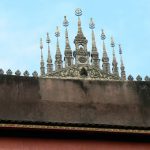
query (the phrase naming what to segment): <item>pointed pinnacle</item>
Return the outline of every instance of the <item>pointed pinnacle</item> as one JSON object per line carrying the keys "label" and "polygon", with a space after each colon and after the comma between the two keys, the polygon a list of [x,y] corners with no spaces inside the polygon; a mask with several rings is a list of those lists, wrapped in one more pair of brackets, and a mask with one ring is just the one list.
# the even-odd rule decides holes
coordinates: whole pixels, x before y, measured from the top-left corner
{"label": "pointed pinnacle", "polygon": [[120,43],[119,46],[119,54],[122,54],[122,49]]}
{"label": "pointed pinnacle", "polygon": [[70,46],[68,36],[68,32],[67,27],[65,32],[66,44],[66,49],[68,49],[69,48],[70,50]]}
{"label": "pointed pinnacle", "polygon": [[81,21],[79,16],[78,21],[78,29],[81,29]]}
{"label": "pointed pinnacle", "polygon": [[90,19],[89,27],[90,29],[94,29],[95,27],[95,25],[93,21],[93,18]]}
{"label": "pointed pinnacle", "polygon": [[40,43],[41,55],[41,62],[45,61],[43,59],[43,50],[42,52],[43,47],[42,38],[40,39]]}
{"label": "pointed pinnacle", "polygon": [[94,31],[92,29],[92,50],[96,50],[97,52],[96,44]]}
{"label": "pointed pinnacle", "polygon": [[113,37],[111,37],[111,47],[115,47],[115,45]]}
{"label": "pointed pinnacle", "polygon": [[47,37],[46,41],[49,45],[50,42],[50,39],[48,31],[47,33]]}
{"label": "pointed pinnacle", "polygon": [[56,50],[56,54],[59,55],[61,55],[59,44],[58,37],[57,39]]}
{"label": "pointed pinnacle", "polygon": [[103,40],[107,39],[106,38],[103,28],[101,31],[102,31],[101,36],[102,41]]}
{"label": "pointed pinnacle", "polygon": [[69,24],[69,23],[67,19],[65,15],[64,17],[63,26],[67,27]]}
{"label": "pointed pinnacle", "polygon": [[124,67],[122,56],[122,49],[120,43],[119,45],[119,52],[120,56],[121,66]]}
{"label": "pointed pinnacle", "polygon": [[78,35],[84,36],[82,30],[80,17],[78,17]]}
{"label": "pointed pinnacle", "polygon": [[43,45],[42,38],[40,38],[40,49],[43,49]]}
{"label": "pointed pinnacle", "polygon": [[58,37],[60,36],[60,32],[58,26],[56,28],[55,36]]}
{"label": "pointed pinnacle", "polygon": [[48,47],[48,55],[47,62],[51,62],[52,60],[50,52],[50,47]]}

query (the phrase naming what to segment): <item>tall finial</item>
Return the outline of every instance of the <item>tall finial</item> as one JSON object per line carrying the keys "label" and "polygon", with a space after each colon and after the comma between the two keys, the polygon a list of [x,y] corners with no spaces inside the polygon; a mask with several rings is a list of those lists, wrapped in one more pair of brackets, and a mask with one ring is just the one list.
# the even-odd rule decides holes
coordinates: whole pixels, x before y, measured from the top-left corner
{"label": "tall finial", "polygon": [[42,50],[43,49],[43,45],[42,38],[40,38],[40,49]]}
{"label": "tall finial", "polygon": [[63,26],[68,27],[69,23],[66,16],[64,16]]}
{"label": "tall finial", "polygon": [[103,55],[102,59],[103,65],[102,64],[103,70],[104,72],[109,74],[110,73],[110,69],[109,58],[108,58],[106,49],[105,42],[106,36],[103,29],[101,31],[101,39],[103,42]]}
{"label": "tall finial", "polygon": [[119,52],[120,56],[121,66],[125,65],[123,64],[122,53],[122,49],[120,43],[119,45]]}
{"label": "tall finial", "polygon": [[93,18],[90,18],[89,28],[92,29],[96,28],[95,27],[95,23],[93,22]]}
{"label": "tall finial", "polygon": [[47,75],[48,75],[53,71],[53,67],[52,60],[50,52],[50,45],[49,45],[51,41],[50,40],[49,34],[47,31],[47,35],[46,42],[48,45],[48,52],[47,65]]}
{"label": "tall finial", "polygon": [[[73,54],[75,58],[75,63],[76,65],[81,64],[89,64],[90,51],[89,53],[87,50],[87,44],[88,42],[82,31],[81,24],[80,16],[82,15],[82,10],[79,8],[78,7],[75,11],[75,15],[78,16],[78,31],[76,36],[75,37],[74,41],[75,47],[75,52],[74,50]],[[86,59],[84,59],[84,61],[81,60],[80,57],[81,59],[80,55],[81,55],[80,51],[84,51],[85,56],[86,54]],[[83,56],[83,53],[82,54]]]}
{"label": "tall finial", "polygon": [[92,51],[97,51],[95,37],[93,28],[94,30],[95,26],[95,25],[92,18],[90,20],[89,27],[92,31]]}
{"label": "tall finial", "polygon": [[103,29],[101,31],[101,39],[103,42],[103,57],[107,57],[107,54],[104,40],[106,39],[106,36]]}
{"label": "tall finial", "polygon": [[63,26],[66,28],[65,35],[66,40],[65,47],[65,53],[64,51],[65,57],[64,56],[65,63],[65,67],[71,66],[73,63],[72,51],[69,43],[68,32],[67,28],[69,24],[69,23],[66,16],[64,16]]}
{"label": "tall finial", "polygon": [[122,49],[120,43],[119,46],[119,54],[122,55]]}
{"label": "tall finial", "polygon": [[97,51],[96,43],[95,38],[94,30],[95,26],[95,24],[92,18],[90,20],[89,27],[92,31],[92,51],[91,55],[92,59],[91,58],[92,65],[98,68],[100,67],[99,62],[100,62],[99,55]]}
{"label": "tall finial", "polygon": [[112,70],[114,75],[117,76],[119,76],[117,64],[118,64],[116,59],[115,52],[115,48],[114,50],[115,44],[113,37],[111,37],[111,46],[113,50],[113,60],[112,64],[113,66]]}
{"label": "tall finial", "polygon": [[47,33],[47,37],[46,41],[48,44],[49,46],[50,41],[51,43],[48,31]]}
{"label": "tall finial", "polygon": [[113,50],[113,59],[114,63],[118,63],[116,62],[115,49],[114,50],[115,45],[114,40],[112,36],[111,37],[111,46]]}
{"label": "tall finial", "polygon": [[68,32],[67,28],[69,24],[68,20],[67,19],[65,15],[64,17],[63,26],[66,27],[65,37],[66,39],[66,46],[65,50],[68,49],[70,49],[70,46],[68,36]]}
{"label": "tall finial", "polygon": [[57,25],[55,35],[57,38],[56,50],[55,61],[55,68],[56,70],[60,70],[62,67],[62,56],[60,51],[58,37],[60,36],[60,32],[58,27]]}
{"label": "tall finial", "polygon": [[48,60],[46,61],[51,61],[50,49],[50,45],[49,45],[51,41],[50,40],[49,33],[47,31],[47,35],[46,42],[48,45]]}
{"label": "tall finial", "polygon": [[112,35],[111,38],[111,47],[115,47],[114,39]]}
{"label": "tall finial", "polygon": [[43,51],[43,46],[42,37],[40,40],[40,46],[41,52],[41,56],[40,69],[42,78],[44,75],[45,77],[45,69],[44,64],[43,53],[42,49]]}
{"label": "tall finial", "polygon": [[60,32],[58,27],[57,25],[55,35],[57,38],[56,53],[59,54],[60,54],[60,51],[58,38],[60,36]]}
{"label": "tall finial", "polygon": [[104,41],[106,38],[105,34],[103,29],[100,31],[102,31],[101,35],[101,39]]}
{"label": "tall finial", "polygon": [[58,26],[56,28],[55,36],[58,38],[60,36],[60,32]]}
{"label": "tall finial", "polygon": [[126,76],[124,64],[123,64],[122,51],[121,45],[119,43],[119,51],[121,64],[120,70],[121,68],[121,78],[122,80],[126,80]]}
{"label": "tall finial", "polygon": [[83,34],[81,26],[81,22],[80,17],[82,14],[82,10],[79,8],[78,7],[75,11],[75,15],[78,16],[78,34]]}

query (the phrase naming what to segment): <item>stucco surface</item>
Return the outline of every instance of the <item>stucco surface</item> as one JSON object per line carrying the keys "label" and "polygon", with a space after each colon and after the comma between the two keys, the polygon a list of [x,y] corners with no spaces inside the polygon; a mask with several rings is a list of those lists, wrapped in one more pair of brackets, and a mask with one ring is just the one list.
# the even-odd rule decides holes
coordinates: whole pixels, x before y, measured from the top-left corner
{"label": "stucco surface", "polygon": [[31,78],[11,76],[0,76],[0,120],[34,121],[66,123],[91,124],[99,124],[127,126],[146,127],[150,127],[150,82],[143,82],[145,81],[138,82],[104,81],[77,80],[73,80],[69,79],[68,80],[58,79],[49,79]]}

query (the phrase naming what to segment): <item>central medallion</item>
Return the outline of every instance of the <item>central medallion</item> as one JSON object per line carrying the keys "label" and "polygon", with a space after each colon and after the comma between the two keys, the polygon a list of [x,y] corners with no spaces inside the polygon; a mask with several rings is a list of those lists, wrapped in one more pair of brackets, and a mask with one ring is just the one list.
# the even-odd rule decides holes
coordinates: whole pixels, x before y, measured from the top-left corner
{"label": "central medallion", "polygon": [[87,60],[87,58],[83,57],[79,57],[79,61],[82,63],[85,63]]}

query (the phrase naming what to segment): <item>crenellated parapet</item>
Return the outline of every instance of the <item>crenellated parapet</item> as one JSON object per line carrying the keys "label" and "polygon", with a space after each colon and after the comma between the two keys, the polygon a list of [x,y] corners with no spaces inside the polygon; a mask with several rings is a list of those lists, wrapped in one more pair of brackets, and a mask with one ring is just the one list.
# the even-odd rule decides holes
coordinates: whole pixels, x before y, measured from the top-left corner
{"label": "crenellated parapet", "polygon": [[134,79],[132,75],[129,75],[128,77],[128,81],[133,81]]}
{"label": "crenellated parapet", "polygon": [[6,72],[6,74],[3,69],[0,69],[0,76],[6,76],[4,75],[11,76],[16,76],[21,77],[19,76],[29,77],[39,77],[37,71],[34,71],[32,74],[32,76],[30,76],[30,74],[28,70],[25,70],[21,75],[21,71],[20,70],[16,70],[14,73],[14,75],[11,69],[8,69]]}
{"label": "crenellated parapet", "polygon": [[[116,81],[123,80],[120,77],[116,76],[113,74],[106,74],[103,70],[99,69],[92,65],[83,67],[81,66],[72,65],[72,66],[66,68],[62,68],[62,69],[58,71],[54,71],[54,72],[50,74],[50,77],[46,77],[46,76],[43,78],[51,78],[70,79],[83,80],[81,79],[89,80],[93,80],[110,81]],[[28,70],[25,70],[22,74],[20,70],[13,71],[15,72],[13,73],[14,72],[10,69],[9,69],[5,72],[4,70],[0,68],[0,76],[14,76],[21,77],[32,78],[30,77],[38,78],[42,76],[39,76],[37,70],[30,74]],[[127,79],[127,81],[138,81],[138,82],[141,81],[149,82],[150,80],[150,76],[145,76],[145,78],[141,79],[143,78],[139,75],[134,79],[135,78],[131,75],[129,75]]]}

